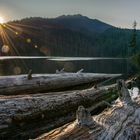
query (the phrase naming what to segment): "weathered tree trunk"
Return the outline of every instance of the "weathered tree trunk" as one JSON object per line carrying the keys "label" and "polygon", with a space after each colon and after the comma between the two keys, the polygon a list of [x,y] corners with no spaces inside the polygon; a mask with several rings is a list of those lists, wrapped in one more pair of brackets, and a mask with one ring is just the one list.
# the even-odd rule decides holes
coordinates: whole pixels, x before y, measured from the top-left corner
{"label": "weathered tree trunk", "polygon": [[6,96],[1,96],[0,101],[0,136],[6,139],[26,139],[33,138],[46,131],[48,131],[53,128],[55,128],[66,123],[74,120],[75,118],[75,112],[80,104],[90,108],[90,110],[98,112],[97,108],[106,107],[105,101],[109,102],[115,99],[116,98],[116,94],[115,88],[114,90],[115,85],[109,87],[100,89],[98,90],[92,89],[72,91],[53,93],[29,95]]}
{"label": "weathered tree trunk", "polygon": [[32,75],[30,70],[29,75],[11,76],[6,76],[0,77],[0,95],[13,95],[20,94],[18,95],[25,94],[31,94],[40,92],[44,92],[58,90],[58,89],[63,90],[66,88],[70,88],[71,87],[88,83],[97,83],[107,79],[111,77],[115,77],[122,76],[119,74],[102,74],[84,73],[74,73],[50,74]]}
{"label": "weathered tree trunk", "polygon": [[45,134],[35,140],[53,140],[57,139],[62,140],[140,140],[140,96],[132,100],[127,89],[125,84],[124,81],[119,81],[119,87],[118,85],[119,93],[119,99],[115,102],[111,108],[107,109],[100,114],[92,117],[91,116],[88,110],[81,106],[78,108],[77,115],[77,120],[74,122],[70,124],[65,125],[50,132]]}

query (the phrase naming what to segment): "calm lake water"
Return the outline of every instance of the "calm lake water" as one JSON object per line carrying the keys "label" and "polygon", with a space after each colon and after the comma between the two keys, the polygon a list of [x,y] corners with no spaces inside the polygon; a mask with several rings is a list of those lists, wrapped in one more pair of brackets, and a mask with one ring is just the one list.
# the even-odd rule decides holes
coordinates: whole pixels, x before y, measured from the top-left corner
{"label": "calm lake water", "polygon": [[[44,57],[35,57],[37,56],[30,57],[25,56],[21,57],[0,57],[0,67],[2,75],[11,74],[22,74],[27,73],[29,69],[33,69],[33,73],[55,73],[57,68],[59,70],[63,68],[68,72],[76,72],[81,69],[84,69],[84,72],[99,73],[126,73],[127,71],[127,59],[121,58],[116,58],[90,57]],[[5,73],[3,72],[8,71]]]}

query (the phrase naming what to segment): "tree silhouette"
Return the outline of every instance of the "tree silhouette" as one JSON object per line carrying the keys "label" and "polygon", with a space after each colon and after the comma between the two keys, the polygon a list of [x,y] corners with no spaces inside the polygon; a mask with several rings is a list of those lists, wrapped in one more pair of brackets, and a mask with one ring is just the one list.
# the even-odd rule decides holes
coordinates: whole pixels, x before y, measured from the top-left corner
{"label": "tree silhouette", "polygon": [[130,52],[129,50],[128,56],[132,56],[136,51],[136,35],[137,37],[136,29],[137,23],[138,22],[134,21],[133,26],[133,30],[132,37],[130,41],[129,48],[130,46]]}
{"label": "tree silhouette", "polygon": [[[137,23],[135,20],[133,24],[132,36],[128,47],[127,54],[128,58],[129,58],[134,55],[136,51],[136,35],[137,37],[136,30]],[[127,74],[129,74],[132,70],[132,68],[130,66],[129,59],[127,61]]]}

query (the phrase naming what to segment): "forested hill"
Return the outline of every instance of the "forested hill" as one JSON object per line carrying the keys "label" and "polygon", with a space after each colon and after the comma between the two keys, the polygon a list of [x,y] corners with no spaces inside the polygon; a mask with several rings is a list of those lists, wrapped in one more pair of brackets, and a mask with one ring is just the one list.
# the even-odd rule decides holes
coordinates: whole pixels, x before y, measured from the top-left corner
{"label": "forested hill", "polygon": [[65,16],[67,15],[63,15],[61,16],[51,20],[51,22],[56,24],[61,25],[65,27],[74,31],[78,31],[82,33],[88,34],[89,33],[93,34],[97,33],[101,33],[110,28],[114,26],[112,26],[110,25],[102,22],[96,19],[91,19],[85,16],[79,15],[72,15],[74,16],[69,15]]}
{"label": "forested hill", "polygon": [[[80,15],[68,15],[66,16],[65,15],[52,19],[36,17],[28,18],[16,21],[9,22],[2,27],[4,31],[10,40],[11,41],[3,40],[1,36],[0,46],[7,45],[10,47],[10,51],[8,53],[2,52],[0,54],[3,55],[41,55],[64,56],[116,56],[114,57],[121,56],[126,56],[129,44],[132,34],[132,30],[124,29],[117,28],[105,23],[100,21],[96,19],[91,19],[87,17]],[[140,32],[137,30],[137,47],[139,47],[140,41]]]}

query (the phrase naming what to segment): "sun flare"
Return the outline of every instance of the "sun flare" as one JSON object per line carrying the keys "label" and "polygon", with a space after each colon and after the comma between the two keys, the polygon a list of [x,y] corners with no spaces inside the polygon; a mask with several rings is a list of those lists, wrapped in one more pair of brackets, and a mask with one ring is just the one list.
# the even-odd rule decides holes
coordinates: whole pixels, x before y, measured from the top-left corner
{"label": "sun flare", "polygon": [[4,22],[4,18],[2,17],[0,17],[0,24],[3,24]]}

